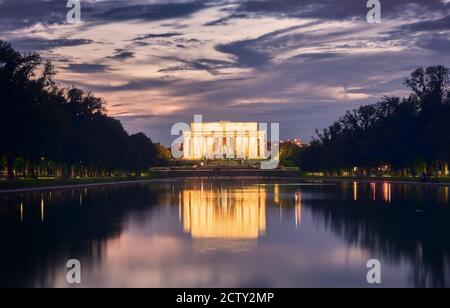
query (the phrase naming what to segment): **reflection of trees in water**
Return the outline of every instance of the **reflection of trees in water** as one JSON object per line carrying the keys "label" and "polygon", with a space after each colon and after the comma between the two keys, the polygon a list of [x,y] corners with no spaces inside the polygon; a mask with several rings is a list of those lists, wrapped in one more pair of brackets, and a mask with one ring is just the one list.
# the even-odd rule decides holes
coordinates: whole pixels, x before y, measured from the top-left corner
{"label": "reflection of trees in water", "polygon": [[[393,187],[393,198],[394,202],[388,203],[383,200],[374,201],[369,199],[352,202],[351,192],[344,198],[335,198],[336,195],[345,195],[354,188],[336,186],[328,198],[312,199],[302,205],[311,209],[315,218],[323,221],[325,226],[343,238],[347,243],[382,255],[394,264],[409,260],[412,266],[411,283],[416,287],[450,287],[450,209],[436,201],[436,190],[424,188],[416,188],[406,200],[404,196],[404,187]],[[364,194],[360,192],[360,196],[371,196],[369,189],[365,184],[360,190],[366,190]],[[321,188],[311,188],[319,192]]]}
{"label": "reflection of trees in water", "polygon": [[[127,187],[114,187],[89,190],[65,191],[41,194],[32,194],[21,196],[2,196],[0,212],[0,241],[2,245],[0,256],[0,287],[14,287],[51,286],[55,281],[56,276],[65,271],[65,262],[73,258],[80,259],[84,265],[100,262],[104,253],[107,240],[120,235],[122,231],[124,219],[132,210],[147,209],[156,203],[156,193],[147,186],[136,185]],[[23,203],[23,214],[20,211],[20,203]],[[20,221],[23,215],[23,223]]]}
{"label": "reflection of trees in water", "polygon": [[[104,258],[106,241],[120,235],[126,219],[133,211],[144,212],[154,205],[171,206],[178,204],[180,189],[202,189],[201,184],[188,181],[184,183],[165,183],[154,186],[138,185],[134,186],[102,188],[85,191],[65,191],[44,195],[44,216],[41,218],[41,194],[1,197],[0,216],[0,287],[52,286],[64,270],[65,261],[72,258],[80,259],[83,265],[94,266]],[[293,207],[296,200],[293,196],[300,190],[302,205],[310,209],[315,217],[348,243],[381,254],[393,263],[410,262],[413,267],[411,281],[414,286],[450,286],[450,212],[447,201],[442,204],[436,196],[436,190],[392,185],[392,202],[385,202],[382,186],[378,186],[376,201],[372,201],[372,196],[369,185],[360,185],[355,203],[354,185],[344,186],[274,186],[266,186],[266,206]],[[236,188],[252,184],[239,181],[222,184],[229,189]],[[147,222],[147,215],[134,215],[133,220],[137,224]],[[206,181],[204,187],[220,188],[220,182]],[[21,220],[20,206],[23,201],[23,224]],[[415,212],[422,208],[425,212]]]}

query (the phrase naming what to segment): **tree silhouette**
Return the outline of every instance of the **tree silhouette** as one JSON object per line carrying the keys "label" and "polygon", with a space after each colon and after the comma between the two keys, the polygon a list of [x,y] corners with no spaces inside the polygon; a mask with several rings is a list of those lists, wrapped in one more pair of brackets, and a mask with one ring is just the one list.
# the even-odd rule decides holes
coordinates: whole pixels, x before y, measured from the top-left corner
{"label": "tree silhouette", "polygon": [[363,106],[358,109],[348,112],[329,127],[318,132],[311,144],[300,153],[300,166],[303,170],[325,172],[331,174],[347,174],[356,173],[360,175],[376,174],[388,170],[401,175],[415,175],[425,172],[429,174],[444,175],[448,172],[448,163],[450,159],[450,92],[449,69],[443,66],[433,66],[425,69],[418,67],[404,83],[413,91],[408,98],[386,97],[381,101],[373,105]]}
{"label": "tree silhouette", "polygon": [[45,161],[47,175],[57,175],[65,177],[102,176],[118,173],[124,175],[139,175],[156,163],[158,154],[151,140],[143,134],[129,136],[119,121],[107,116],[104,100],[89,92],[76,88],[65,89],[58,87],[54,80],[55,72],[51,63],[43,59],[37,54],[22,54],[14,50],[9,43],[0,41],[0,106],[2,113],[2,121],[0,121],[0,153],[1,171],[6,164],[8,179],[15,179],[19,174],[30,177],[36,177],[38,171],[42,174],[42,166]]}

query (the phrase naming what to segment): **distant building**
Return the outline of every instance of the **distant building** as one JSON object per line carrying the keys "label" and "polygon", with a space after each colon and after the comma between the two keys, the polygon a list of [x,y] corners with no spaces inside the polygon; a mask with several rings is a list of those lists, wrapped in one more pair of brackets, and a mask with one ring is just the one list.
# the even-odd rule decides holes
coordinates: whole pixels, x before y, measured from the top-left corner
{"label": "distant building", "polygon": [[280,142],[283,143],[289,143],[297,145],[299,147],[303,147],[307,145],[304,143],[303,142],[300,138],[294,138],[296,139],[291,139],[284,141]]}
{"label": "distant building", "polygon": [[267,136],[266,131],[260,130],[258,123],[213,122],[211,123],[192,123],[191,127],[191,131],[185,131],[183,147],[184,159],[189,160],[216,159],[234,159],[257,160],[267,158]]}

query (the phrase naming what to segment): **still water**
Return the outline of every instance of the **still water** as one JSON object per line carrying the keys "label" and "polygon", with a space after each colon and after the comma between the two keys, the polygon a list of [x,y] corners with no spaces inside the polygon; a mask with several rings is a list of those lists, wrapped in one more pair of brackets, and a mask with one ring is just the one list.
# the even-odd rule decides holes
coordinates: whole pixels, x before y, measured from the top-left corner
{"label": "still water", "polygon": [[449,187],[428,187],[412,185],[379,183],[375,184],[282,182],[247,180],[200,181],[186,180],[112,187],[25,194],[0,195],[0,287],[67,287],[65,263],[71,259],[79,259],[82,265],[82,287],[369,287],[366,280],[368,259],[379,259],[382,265],[382,287],[450,287],[450,218]]}

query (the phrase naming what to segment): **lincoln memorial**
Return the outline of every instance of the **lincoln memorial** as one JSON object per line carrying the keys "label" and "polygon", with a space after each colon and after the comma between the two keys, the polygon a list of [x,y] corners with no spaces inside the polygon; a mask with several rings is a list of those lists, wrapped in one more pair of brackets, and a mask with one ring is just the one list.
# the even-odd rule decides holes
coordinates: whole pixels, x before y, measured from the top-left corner
{"label": "lincoln memorial", "polygon": [[265,130],[259,130],[258,123],[212,122],[214,123],[192,123],[190,131],[184,131],[184,138],[183,147],[184,159],[189,160],[216,159],[238,159],[255,160],[267,158],[267,135]]}

